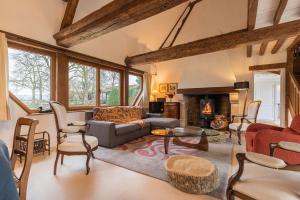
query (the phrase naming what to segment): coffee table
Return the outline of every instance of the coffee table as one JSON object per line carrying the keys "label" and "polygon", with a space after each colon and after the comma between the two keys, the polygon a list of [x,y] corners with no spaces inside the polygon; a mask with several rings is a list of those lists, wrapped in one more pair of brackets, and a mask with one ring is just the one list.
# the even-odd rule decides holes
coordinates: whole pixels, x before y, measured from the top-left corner
{"label": "coffee table", "polygon": [[[196,128],[180,128],[170,129],[166,128],[168,129],[160,129],[152,130],[151,133],[152,135],[157,136],[164,137],[164,144],[165,154],[168,154],[169,144],[170,139],[173,138],[173,143],[179,146],[184,146],[186,147],[198,149],[204,151],[208,151],[209,147],[209,145],[207,137],[220,135],[220,132],[212,129]],[[186,142],[180,140],[181,137],[201,137],[200,141],[198,144],[194,144]]]}

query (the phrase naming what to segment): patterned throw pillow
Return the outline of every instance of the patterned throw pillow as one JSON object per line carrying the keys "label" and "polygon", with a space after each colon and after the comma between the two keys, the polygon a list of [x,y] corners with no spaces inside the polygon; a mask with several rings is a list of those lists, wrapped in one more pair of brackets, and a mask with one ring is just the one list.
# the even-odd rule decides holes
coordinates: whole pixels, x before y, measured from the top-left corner
{"label": "patterned throw pillow", "polygon": [[143,115],[144,110],[143,109],[142,107],[128,106],[118,106],[114,107],[99,107],[95,108],[94,115],[94,120],[103,121],[108,121],[113,122],[119,124],[124,123],[128,123],[134,121],[141,120]]}

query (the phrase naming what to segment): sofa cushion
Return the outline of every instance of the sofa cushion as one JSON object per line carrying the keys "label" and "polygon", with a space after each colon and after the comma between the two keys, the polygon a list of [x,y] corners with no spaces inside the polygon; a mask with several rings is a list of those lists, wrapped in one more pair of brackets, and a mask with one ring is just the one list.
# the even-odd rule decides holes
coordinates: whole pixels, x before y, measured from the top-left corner
{"label": "sofa cushion", "polygon": [[117,124],[116,127],[116,135],[123,135],[130,134],[130,133],[140,129],[141,128],[138,124],[130,123],[128,124]]}
{"label": "sofa cushion", "polygon": [[95,108],[94,116],[94,120],[104,121],[108,121],[113,122],[118,124],[127,123],[132,121],[141,120],[143,116],[143,113],[144,111],[142,107],[130,106],[117,106],[115,107],[99,107]]}
{"label": "sofa cushion", "polygon": [[145,119],[146,122],[150,122],[151,126],[156,127],[171,128],[175,128],[180,126],[180,123],[178,119],[172,118],[149,118]]}

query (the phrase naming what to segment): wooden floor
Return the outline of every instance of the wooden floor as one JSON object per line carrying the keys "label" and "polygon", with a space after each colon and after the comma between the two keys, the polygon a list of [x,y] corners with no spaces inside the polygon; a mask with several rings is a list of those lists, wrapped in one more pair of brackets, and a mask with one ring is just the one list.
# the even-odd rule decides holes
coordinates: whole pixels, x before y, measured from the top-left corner
{"label": "wooden floor", "polygon": [[55,152],[52,152],[50,157],[48,156],[43,156],[35,157],[30,176],[27,198],[29,200],[194,200],[215,199],[207,196],[193,195],[184,193],[174,188],[166,182],[156,179],[97,160],[91,160],[91,172],[87,177],[85,174],[85,158],[81,156],[65,157],[65,161],[63,166],[58,165],[58,169],[56,177],[53,174],[53,168]]}

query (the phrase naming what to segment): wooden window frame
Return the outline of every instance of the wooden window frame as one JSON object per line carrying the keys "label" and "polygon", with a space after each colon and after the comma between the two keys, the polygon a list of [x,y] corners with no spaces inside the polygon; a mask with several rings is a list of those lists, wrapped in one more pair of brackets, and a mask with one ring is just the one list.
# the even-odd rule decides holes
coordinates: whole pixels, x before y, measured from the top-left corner
{"label": "wooden window frame", "polygon": [[[138,73],[132,72],[128,72],[128,79],[127,88],[128,98],[127,96],[128,100],[127,101],[129,106],[135,106],[138,100],[139,99],[143,92],[143,83],[144,85],[143,75]],[[132,105],[129,105],[129,76],[132,75],[137,76],[141,78],[141,88],[138,94],[135,98]]]}
{"label": "wooden window frame", "polygon": [[[8,41],[8,48],[14,49],[31,53],[45,55],[45,56],[49,56],[51,60],[50,73],[50,100],[55,100],[56,98],[56,69],[57,71],[56,64],[56,56],[55,52],[54,52],[40,48],[35,47],[28,45],[21,44],[16,42]],[[9,95],[12,100],[18,105],[28,114],[39,113],[39,110],[30,108],[17,97],[10,91],[9,90]]]}
{"label": "wooden window frame", "polygon": [[[106,107],[113,106],[111,105],[102,105],[100,100],[101,90],[100,81],[101,83],[101,70],[105,70],[119,73],[120,75],[120,82],[119,80],[120,88],[120,105],[123,105],[124,99],[124,89],[123,85],[124,83],[123,78],[124,80],[124,74],[123,70],[121,70],[109,67],[103,66],[84,60],[77,59],[75,58],[69,57],[68,60],[68,68],[67,72],[68,86],[68,92],[67,96],[68,110],[73,111],[87,110],[91,110],[95,108],[96,107]],[[81,64],[90,67],[96,68],[96,105],[94,106],[70,106],[69,101],[69,63],[71,62]],[[118,106],[119,105],[112,105],[114,106]]]}

